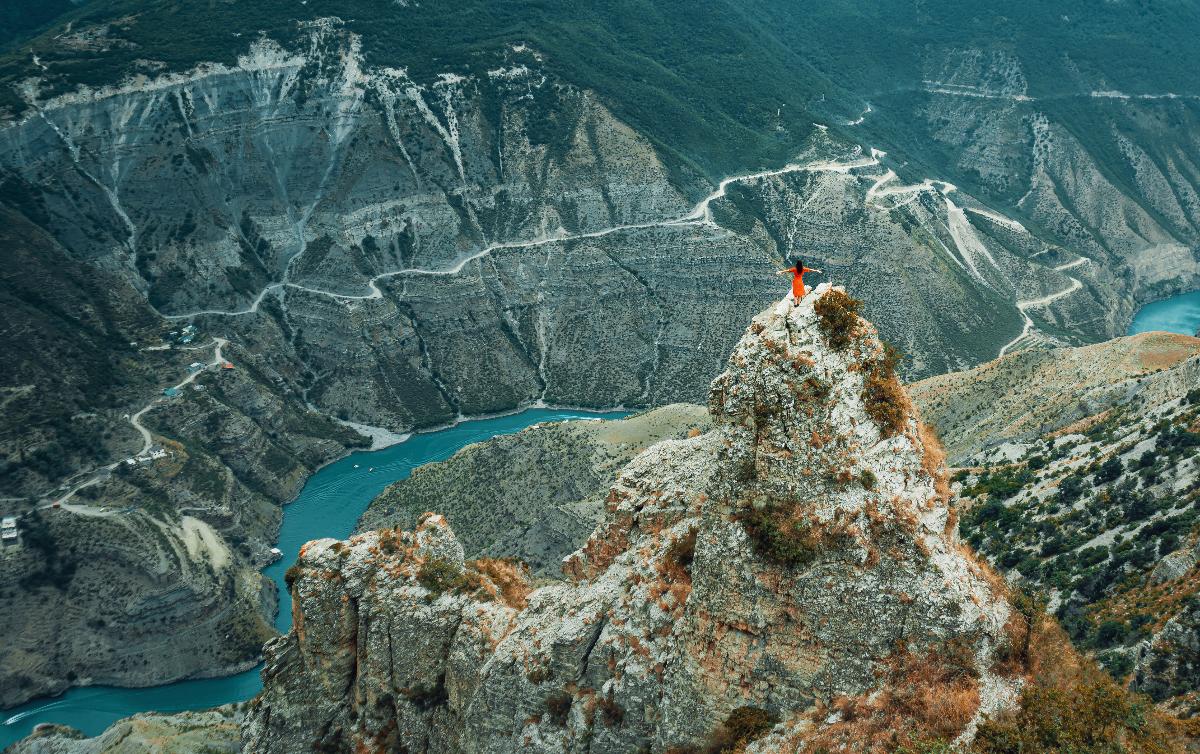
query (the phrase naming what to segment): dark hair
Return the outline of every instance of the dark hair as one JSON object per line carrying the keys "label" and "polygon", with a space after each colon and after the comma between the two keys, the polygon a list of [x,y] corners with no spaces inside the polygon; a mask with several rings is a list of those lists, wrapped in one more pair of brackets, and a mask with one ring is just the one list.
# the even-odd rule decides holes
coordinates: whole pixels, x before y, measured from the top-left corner
{"label": "dark hair", "polygon": [[804,265],[802,259],[798,257],[794,257],[788,261],[798,270],[804,270]]}

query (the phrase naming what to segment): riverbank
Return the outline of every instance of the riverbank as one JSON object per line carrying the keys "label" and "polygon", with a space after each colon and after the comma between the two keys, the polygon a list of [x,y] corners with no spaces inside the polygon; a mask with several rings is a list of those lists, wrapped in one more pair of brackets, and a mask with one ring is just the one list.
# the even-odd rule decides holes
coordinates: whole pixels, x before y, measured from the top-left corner
{"label": "riverbank", "polygon": [[[521,412],[492,417],[463,420],[436,431],[414,433],[404,441],[379,450],[357,451],[326,465],[312,475],[297,498],[285,506],[277,546],[285,555],[262,570],[279,588],[280,604],[275,626],[283,633],[291,627],[291,601],[283,579],[304,542],[324,537],[345,538],[350,534],[367,505],[391,483],[407,477],[415,467],[449,457],[463,447],[498,435],[514,433],[536,423],[577,419],[618,418],[630,412],[574,409],[531,408]],[[174,712],[192,709],[204,709],[251,698],[262,688],[258,666],[245,672],[222,678],[191,680],[142,689],[94,686],[73,689],[58,697],[37,699],[8,711],[0,730],[0,749],[28,735],[38,723],[65,724],[95,736],[117,720],[144,711]]]}
{"label": "riverbank", "polygon": [[1145,305],[1136,312],[1127,334],[1132,335],[1153,331],[1164,331],[1195,336],[1200,328],[1200,291],[1191,291]]}

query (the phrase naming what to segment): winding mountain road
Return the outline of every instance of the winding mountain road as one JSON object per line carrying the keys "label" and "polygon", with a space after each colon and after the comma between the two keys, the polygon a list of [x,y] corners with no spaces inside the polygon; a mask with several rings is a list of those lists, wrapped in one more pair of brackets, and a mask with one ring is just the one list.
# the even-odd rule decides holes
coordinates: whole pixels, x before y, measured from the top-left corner
{"label": "winding mountain road", "polygon": [[[555,233],[531,239],[490,244],[444,268],[407,268],[379,273],[367,281],[367,292],[362,294],[344,294],[294,283],[287,279],[296,257],[289,260],[282,279],[264,287],[247,308],[232,310],[208,309],[163,316],[171,320],[183,320],[201,316],[241,316],[256,313],[270,292],[287,288],[348,302],[382,299],[379,282],[397,277],[450,276],[458,274],[470,263],[502,250],[535,248],[554,243],[599,238],[626,231],[689,225],[715,225],[711,204],[727,195],[729,186],[797,172],[820,172],[847,173],[853,170],[879,166],[885,153],[872,149],[869,155],[847,160],[822,160],[806,163],[790,163],[782,167],[729,177],[721,180],[713,191],[698,202],[684,215],[663,220],[619,225],[588,232],[570,233],[561,228]],[[889,168],[883,174],[868,176],[875,180],[866,192],[865,205],[880,209],[892,209],[914,201],[921,193],[934,192],[945,198],[948,212],[961,221],[954,227],[948,226],[962,259],[951,256],[957,264],[986,286],[993,287],[985,278],[976,263],[976,257],[981,257],[999,272],[999,267],[984,245],[966,230],[965,212],[977,214],[1018,232],[1028,232],[1020,222],[984,208],[956,206],[947,197],[958,188],[947,181],[928,179],[915,184],[900,184],[896,173]],[[1025,320],[1022,332],[999,351],[1001,357],[1033,332],[1036,326],[1027,313],[1027,309],[1046,305],[1081,288],[1083,283],[1071,277],[1072,283],[1067,289],[1035,300],[1013,302]],[[131,421],[144,438],[144,451],[150,444],[149,433],[140,424],[140,418],[152,404],[135,414]],[[1083,264],[1088,260],[1082,258],[1052,269],[1062,271]],[[884,203],[885,198],[905,196],[899,203]],[[224,340],[217,345],[218,356]]]}
{"label": "winding mountain road", "polygon": [[[39,507],[46,508],[56,506],[75,512],[86,506],[70,506],[66,503],[79,491],[100,482],[125,460],[121,460],[83,473],[88,478],[72,487],[60,497]],[[165,400],[160,396],[154,398],[139,410],[131,415],[128,420],[131,425],[142,437],[143,443],[141,448],[133,457],[146,456],[153,444],[152,432],[140,421],[145,414]],[[229,344],[227,339],[214,336],[212,341],[206,345],[183,350],[195,350],[213,347],[213,359],[205,364],[205,368],[221,365],[224,360],[222,349]],[[195,381],[205,370],[201,369],[189,372],[188,376],[170,388],[181,389]],[[93,512],[86,515],[98,515]]]}
{"label": "winding mountain road", "polygon": [[384,272],[374,276],[367,282],[368,292],[364,294],[343,294],[293,283],[285,279],[270,284],[260,291],[249,307],[237,310],[224,310],[210,309],[163,316],[171,320],[182,320],[204,315],[225,316],[239,316],[256,313],[267,295],[272,291],[285,287],[346,301],[374,300],[382,298],[382,292],[378,286],[379,281],[401,276],[451,276],[460,273],[466,265],[500,250],[534,248],[553,243],[598,238],[625,231],[688,225],[715,225],[710,204],[727,195],[729,185],[798,172],[821,172],[846,173],[855,169],[875,166],[880,163],[877,155],[844,161],[824,160],[807,163],[790,163],[780,168],[724,178],[715,190],[703,198],[687,213],[679,217],[643,223],[624,224],[582,233],[570,233],[561,228],[557,233],[523,241],[504,242],[491,244],[445,268],[408,268]]}
{"label": "winding mountain road", "polygon": [[1082,281],[1072,277],[1070,285],[1065,289],[1049,295],[1036,299],[1016,302],[1016,306],[1025,321],[1022,331],[1018,336],[1001,348],[998,357],[1004,357],[1012,347],[1029,336],[1035,327],[1033,320],[1027,315],[1027,309],[1045,306],[1074,292],[1083,287]]}

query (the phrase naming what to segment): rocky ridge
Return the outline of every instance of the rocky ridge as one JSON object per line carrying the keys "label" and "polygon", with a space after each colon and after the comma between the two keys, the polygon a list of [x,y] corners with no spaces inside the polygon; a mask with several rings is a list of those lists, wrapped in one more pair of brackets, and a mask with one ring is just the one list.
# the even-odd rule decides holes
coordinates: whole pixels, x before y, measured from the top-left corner
{"label": "rocky ridge", "polygon": [[[962,530],[1000,572],[1034,592],[1047,592],[1079,650],[1097,656],[1114,675],[1180,714],[1193,714],[1199,655],[1189,634],[1196,623],[1196,519],[1194,515],[1195,453],[1185,445],[1190,393],[1200,381],[1200,339],[1166,333],[1149,333],[1089,346],[1021,351],[968,371],[929,378],[907,386],[924,419],[944,438],[951,463],[965,467],[955,487],[966,507]],[[499,484],[497,468],[455,457],[438,475],[450,506],[482,506],[481,492]],[[566,489],[567,481],[554,466],[530,466],[524,480],[536,487]],[[542,458],[556,442],[532,429],[518,450]],[[601,516],[602,502],[579,496],[564,506]],[[497,556],[519,555],[519,538],[489,552]],[[499,458],[490,440],[475,451],[483,458]],[[413,495],[400,482],[389,495],[390,502]],[[482,534],[499,541],[509,529],[501,524]],[[454,466],[475,468],[472,485],[460,484],[467,472]],[[432,504],[432,495],[417,498]]]}
{"label": "rocky ridge", "polygon": [[1135,404],[1151,408],[1182,397],[1200,381],[1200,338],[1154,331],[1077,348],[1028,349],[968,370],[932,377],[910,384],[909,391],[924,417],[936,428],[953,465],[981,459],[1000,460],[1008,454],[1025,452],[1022,443],[1048,436],[1079,422],[1085,424],[1114,407]]}
{"label": "rocky ridge", "polygon": [[699,434],[712,426],[705,408],[688,404],[672,404],[624,419],[558,422],[530,427],[514,435],[503,436],[466,447],[447,460],[416,468],[411,476],[390,486],[372,502],[359,521],[358,531],[386,528],[413,529],[423,512],[435,509],[447,518],[468,557],[514,557],[528,564],[537,575],[559,576],[562,559],[580,546],[600,521],[606,493],[622,468],[636,455],[661,440]]}
{"label": "rocky ridge", "polygon": [[[604,518],[587,544],[563,564],[569,580],[529,592],[517,568],[501,560],[467,561],[444,517],[427,515],[414,532],[370,531],[344,543],[321,539],[306,546],[291,577],[296,628],[268,646],[264,693],[253,703],[244,730],[246,751],[293,751],[318,747],[404,747],[411,751],[620,751],[701,744],[745,715],[765,716],[750,752],[773,750],[788,740],[796,747],[814,735],[847,735],[822,707],[841,697],[880,699],[894,678],[883,670],[915,657],[960,668],[933,682],[959,706],[906,714],[910,731],[968,741],[981,717],[1013,705],[1019,682],[996,674],[994,653],[1008,642],[1009,608],[998,582],[956,543],[941,460],[899,388],[879,371],[885,355],[869,324],[852,316],[823,328],[813,304],[839,302],[840,291],[823,288],[794,310],[785,301],[757,316],[713,387],[709,404],[717,428],[698,437],[660,442],[631,461],[609,493]],[[873,378],[893,386],[890,419],[875,398]]]}
{"label": "rocky ridge", "polygon": [[[1009,401],[995,401],[990,419],[978,401],[988,395],[992,373],[1030,364],[1030,358],[1016,356],[979,368],[979,391],[962,391],[957,400],[970,423],[994,428],[996,434],[976,454],[963,456],[955,479],[965,502],[960,534],[1010,579],[1032,593],[1042,594],[1078,648],[1097,657],[1111,674],[1176,713],[1191,716],[1197,712],[1196,648],[1189,637],[1197,624],[1200,579],[1197,575],[1197,536],[1200,531],[1200,371],[1200,340],[1155,333],[1108,343],[1109,359],[1099,345],[1038,359],[1025,414],[1009,412]],[[944,415],[952,415],[943,378],[934,378],[936,399]],[[1073,384],[1067,401],[1054,398],[1055,375]]]}

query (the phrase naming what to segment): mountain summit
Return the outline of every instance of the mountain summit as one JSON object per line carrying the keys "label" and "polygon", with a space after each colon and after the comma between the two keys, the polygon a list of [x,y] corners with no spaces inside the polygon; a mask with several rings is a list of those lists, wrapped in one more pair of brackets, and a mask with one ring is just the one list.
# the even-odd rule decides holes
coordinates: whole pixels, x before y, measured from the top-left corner
{"label": "mountain summit", "polygon": [[844,290],[822,286],[795,308],[784,300],[755,317],[710,391],[713,431],[652,446],[629,463],[609,493],[604,518],[584,547],[563,561],[567,580],[532,590],[519,564],[500,560],[468,560],[443,517],[428,513],[413,532],[373,531],[344,542],[323,539],[306,545],[289,579],[294,597],[294,629],[267,646],[264,693],[254,701],[243,730],[246,752],[342,750],[607,752],[798,749],[856,741],[866,747],[884,736],[967,740],[982,716],[1015,705],[1020,681],[997,670],[1012,647],[1006,629],[1011,613],[1001,585],[956,542],[939,447],[923,430],[891,369],[894,361]]}

